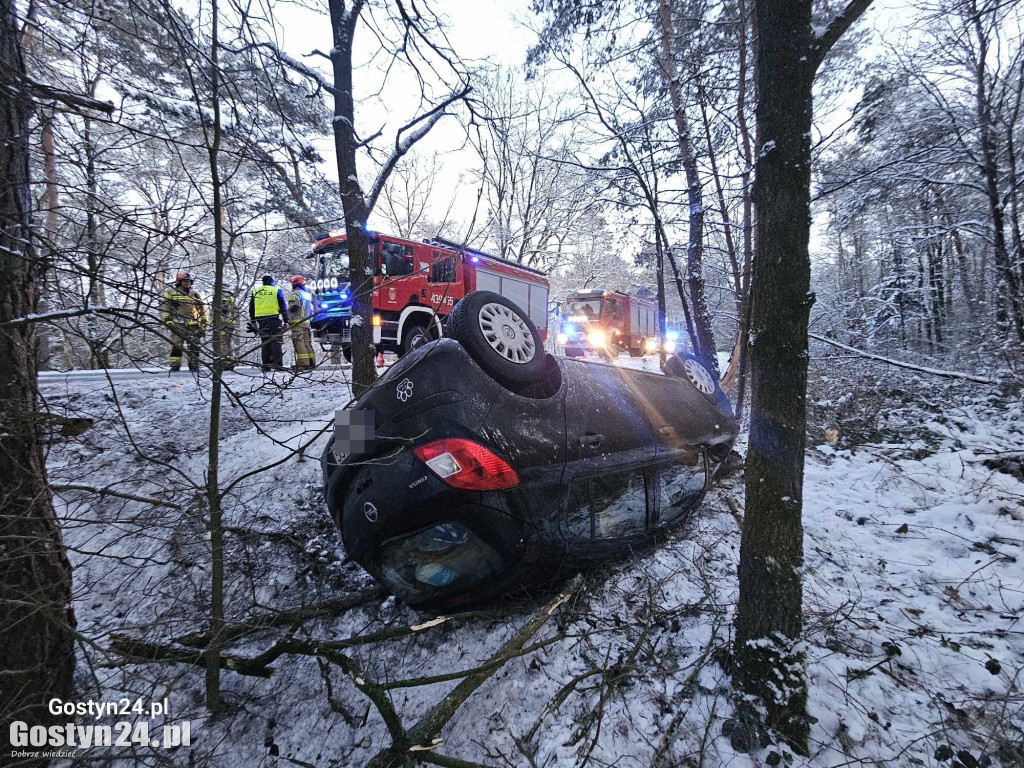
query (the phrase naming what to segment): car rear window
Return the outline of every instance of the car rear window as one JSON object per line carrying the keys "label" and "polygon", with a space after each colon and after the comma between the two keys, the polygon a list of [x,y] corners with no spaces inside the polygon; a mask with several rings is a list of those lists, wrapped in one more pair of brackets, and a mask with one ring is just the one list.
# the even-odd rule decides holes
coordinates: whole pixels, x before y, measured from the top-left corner
{"label": "car rear window", "polygon": [[402,597],[421,596],[474,583],[499,573],[504,567],[503,559],[494,549],[461,523],[452,521],[440,523],[422,531],[387,542],[382,549],[382,575],[390,589]]}

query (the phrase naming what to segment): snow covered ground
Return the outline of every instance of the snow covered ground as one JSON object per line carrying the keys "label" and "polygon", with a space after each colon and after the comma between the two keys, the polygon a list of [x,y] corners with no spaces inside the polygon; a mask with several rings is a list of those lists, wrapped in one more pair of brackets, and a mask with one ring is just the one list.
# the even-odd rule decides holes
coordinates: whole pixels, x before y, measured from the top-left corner
{"label": "snow covered ground", "polygon": [[[867,389],[882,403],[865,417],[862,398],[825,380],[815,383],[805,490],[805,602],[813,753],[795,766],[1024,764],[1024,478],[1024,414],[1020,403],[977,386],[948,386],[882,371]],[[222,672],[227,711],[210,718],[203,707],[203,669],[187,661],[129,664],[109,649],[125,636],[187,651],[187,635],[202,631],[209,597],[208,545],[200,487],[206,470],[209,384],[178,378],[119,382],[77,381],[44,384],[43,395],[54,413],[95,420],[84,432],[55,439],[48,461],[55,487],[90,486],[137,498],[62,489],[59,508],[75,571],[75,605],[81,637],[77,698],[109,701],[124,696],[171,700],[171,721],[191,720],[192,747],[114,749],[132,764],[362,766],[392,743],[387,726],[365,693],[368,681],[379,686],[479,667],[554,598],[554,591],[508,602],[483,613],[423,627],[431,618],[368,592],[360,605],[248,634],[228,648],[233,657],[249,660],[286,637],[312,647],[331,643],[359,666],[356,673],[302,652],[277,657],[270,678]],[[489,765],[538,766],[758,766],[791,756],[777,746],[737,755],[721,731],[734,708],[728,668],[742,508],[742,477],[731,477],[715,488],[689,527],[663,546],[587,573],[583,586],[527,642],[544,646],[509,661],[475,689],[440,733],[433,754]],[[374,586],[345,556],[323,507],[317,458],[334,410],[348,399],[347,371],[331,371],[299,379],[230,377],[235,396],[222,408],[221,487],[232,484],[227,500],[229,621],[329,602]],[[386,694],[404,728],[411,730],[460,680],[393,688]],[[845,436],[835,448],[820,439],[822,425],[839,424]]]}

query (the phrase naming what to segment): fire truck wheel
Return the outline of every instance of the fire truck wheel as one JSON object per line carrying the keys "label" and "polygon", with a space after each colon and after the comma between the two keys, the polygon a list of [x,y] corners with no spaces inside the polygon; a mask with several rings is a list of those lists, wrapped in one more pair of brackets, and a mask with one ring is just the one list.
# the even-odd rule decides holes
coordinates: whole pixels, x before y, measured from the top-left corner
{"label": "fire truck wheel", "polygon": [[422,326],[417,325],[409,327],[405,330],[401,350],[403,356],[411,352],[421,346],[429,342],[431,338],[426,328]]}
{"label": "fire truck wheel", "polygon": [[639,345],[636,347],[630,347],[629,350],[630,357],[642,357],[645,349],[646,341],[642,336],[639,341]]}
{"label": "fire truck wheel", "polygon": [[732,407],[728,398],[721,389],[713,374],[696,358],[684,353],[677,353],[669,358],[666,362],[665,370],[667,374],[688,380],[693,387],[705,397],[730,413],[732,412]]}
{"label": "fire truck wheel", "polygon": [[476,291],[465,296],[450,313],[448,323],[449,336],[459,342],[482,369],[498,382],[511,388],[537,380],[543,375],[545,366],[543,343],[535,325],[521,308],[506,297],[490,291]]}
{"label": "fire truck wheel", "polygon": [[342,346],[342,354],[347,363],[352,363],[352,357],[351,346]]}

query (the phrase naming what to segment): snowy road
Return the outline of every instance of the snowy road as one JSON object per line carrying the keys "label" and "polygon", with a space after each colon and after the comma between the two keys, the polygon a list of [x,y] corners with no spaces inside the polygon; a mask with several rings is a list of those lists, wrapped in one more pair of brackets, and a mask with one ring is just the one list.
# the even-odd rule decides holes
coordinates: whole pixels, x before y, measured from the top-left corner
{"label": "snowy road", "polygon": [[[161,377],[169,379],[191,378],[194,374],[186,370],[171,373],[167,368],[141,368],[135,369],[79,370],[65,372],[39,372],[39,385],[110,380],[114,381],[141,380],[156,380]],[[260,368],[253,366],[240,366],[229,372],[228,376],[262,377],[263,373]],[[327,370],[338,371],[346,371],[351,369],[350,365],[344,364]],[[204,376],[209,376],[209,372],[204,372]]]}

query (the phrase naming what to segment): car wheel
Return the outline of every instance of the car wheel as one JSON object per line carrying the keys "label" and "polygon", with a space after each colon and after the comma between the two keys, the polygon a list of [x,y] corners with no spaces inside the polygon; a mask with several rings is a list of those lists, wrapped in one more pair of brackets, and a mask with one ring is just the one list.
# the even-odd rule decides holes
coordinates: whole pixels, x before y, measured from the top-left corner
{"label": "car wheel", "polygon": [[696,358],[687,354],[677,353],[667,360],[665,370],[670,375],[685,379],[702,395],[730,413],[732,412],[731,404],[712,373]]}
{"label": "car wheel", "polygon": [[502,385],[513,387],[535,381],[543,375],[545,365],[543,344],[536,326],[519,306],[505,297],[491,291],[476,291],[465,296],[455,307],[449,316],[449,335],[461,344],[480,367]]}
{"label": "car wheel", "polygon": [[422,326],[417,325],[411,327],[405,331],[402,345],[401,346],[401,355],[403,356],[407,354],[429,342],[431,338],[426,328]]}

